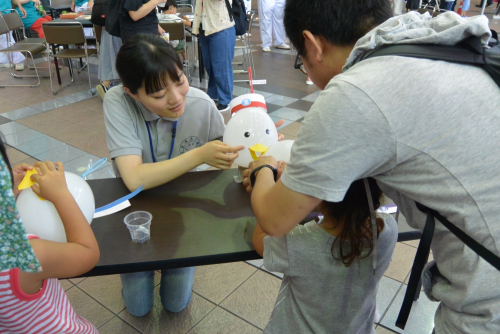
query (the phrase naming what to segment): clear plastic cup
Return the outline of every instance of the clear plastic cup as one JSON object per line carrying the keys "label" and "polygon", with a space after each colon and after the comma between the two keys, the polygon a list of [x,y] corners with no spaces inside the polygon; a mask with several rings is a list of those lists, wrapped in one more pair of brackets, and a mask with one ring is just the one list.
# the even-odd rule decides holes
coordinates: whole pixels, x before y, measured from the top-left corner
{"label": "clear plastic cup", "polygon": [[149,212],[143,211],[137,211],[129,214],[124,218],[124,222],[129,230],[133,242],[142,243],[150,239],[150,228],[152,216]]}

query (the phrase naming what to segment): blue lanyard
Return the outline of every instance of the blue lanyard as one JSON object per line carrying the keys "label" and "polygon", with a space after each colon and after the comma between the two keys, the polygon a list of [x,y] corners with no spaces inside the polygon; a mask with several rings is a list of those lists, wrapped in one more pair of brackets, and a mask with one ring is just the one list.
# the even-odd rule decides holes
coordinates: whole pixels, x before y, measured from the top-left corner
{"label": "blue lanyard", "polygon": [[[153,162],[156,163],[156,159],[154,153],[153,144],[151,135],[149,125],[147,121],[145,121],[148,133],[149,138],[150,146]],[[167,158],[169,159],[171,158],[174,146],[176,134],[177,121],[174,122],[174,123],[172,135],[172,139],[169,157]]]}

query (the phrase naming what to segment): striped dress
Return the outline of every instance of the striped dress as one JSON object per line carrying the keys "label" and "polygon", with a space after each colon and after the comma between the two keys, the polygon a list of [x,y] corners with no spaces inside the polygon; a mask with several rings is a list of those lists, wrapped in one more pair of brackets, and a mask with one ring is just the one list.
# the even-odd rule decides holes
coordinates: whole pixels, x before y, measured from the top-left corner
{"label": "striped dress", "polygon": [[19,280],[19,268],[5,270],[0,272],[0,333],[5,334],[50,334],[98,334],[97,330],[90,322],[79,316],[74,312],[64,291],[57,279],[50,279],[44,280],[42,287],[37,293],[29,295],[23,292],[20,287]]}

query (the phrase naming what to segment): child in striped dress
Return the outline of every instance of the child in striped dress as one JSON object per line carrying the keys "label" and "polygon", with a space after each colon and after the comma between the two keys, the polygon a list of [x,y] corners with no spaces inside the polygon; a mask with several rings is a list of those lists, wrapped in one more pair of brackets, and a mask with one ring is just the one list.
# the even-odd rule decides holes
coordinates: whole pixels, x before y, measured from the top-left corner
{"label": "child in striped dress", "polygon": [[[35,236],[30,236],[29,241],[36,257],[41,265],[41,271],[34,273],[28,273],[17,268],[0,271],[0,333],[35,333],[98,334],[97,329],[88,321],[75,314],[64,291],[57,279],[77,276],[86,272],[93,268],[99,259],[99,250],[94,234],[74,199],[67,189],[64,173],[64,168],[61,163],[37,162],[35,166],[41,174],[30,177],[40,185],[31,187],[37,195],[53,203],[59,214],[64,225],[68,243],[62,243],[42,240]],[[0,160],[0,184],[4,198],[13,196],[12,185],[16,188],[19,176],[15,172],[12,184],[4,149],[1,150],[5,160]],[[12,224],[12,219],[2,219],[11,213],[14,219],[20,220],[16,208],[5,204],[7,200],[2,200],[0,224]],[[5,233],[0,233],[0,249],[14,244]],[[25,164],[21,168],[25,171],[33,168]],[[43,224],[43,217],[40,217],[40,224]]]}

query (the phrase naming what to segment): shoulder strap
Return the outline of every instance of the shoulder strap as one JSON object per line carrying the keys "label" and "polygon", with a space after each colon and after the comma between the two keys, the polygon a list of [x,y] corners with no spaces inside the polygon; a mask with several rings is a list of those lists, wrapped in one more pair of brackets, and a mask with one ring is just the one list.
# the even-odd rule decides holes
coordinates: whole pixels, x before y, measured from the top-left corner
{"label": "shoulder strap", "polygon": [[413,302],[417,293],[420,288],[420,282],[423,269],[428,260],[429,253],[435,226],[435,217],[451,232],[482,258],[495,268],[500,271],[500,257],[494,254],[468,235],[437,212],[419,203],[416,203],[418,209],[427,214],[427,217],[421,240],[419,244],[412,268],[409,282],[399,314],[396,323],[397,327],[404,329],[412,307]]}
{"label": "shoulder strap", "polygon": [[234,19],[234,17],[232,7],[229,2],[228,0],[225,0],[226,6],[229,14],[230,20],[231,21],[235,20]]}

